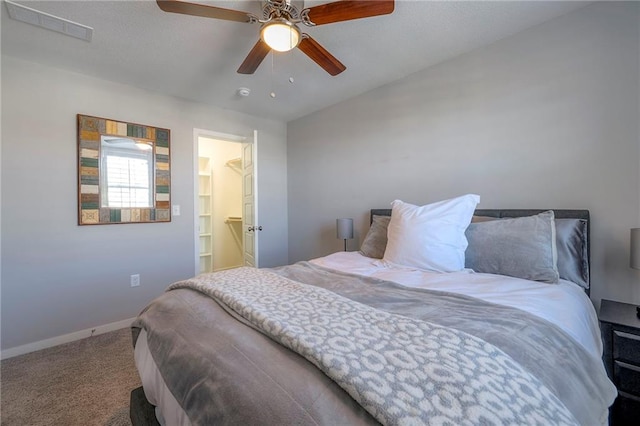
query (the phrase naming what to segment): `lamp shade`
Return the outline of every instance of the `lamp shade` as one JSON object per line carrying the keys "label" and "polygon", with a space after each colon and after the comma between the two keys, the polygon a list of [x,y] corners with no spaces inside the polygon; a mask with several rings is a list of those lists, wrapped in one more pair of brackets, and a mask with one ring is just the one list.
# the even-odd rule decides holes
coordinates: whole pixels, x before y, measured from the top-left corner
{"label": "lamp shade", "polygon": [[630,231],[630,267],[636,269],[640,269],[640,228],[632,228]]}
{"label": "lamp shade", "polygon": [[341,218],[337,220],[336,224],[337,230],[337,239],[353,239],[353,219],[349,218]]}
{"label": "lamp shade", "polygon": [[293,23],[281,18],[277,18],[266,24],[261,30],[261,39],[272,49],[279,52],[286,52],[291,50],[299,44],[300,38],[300,31]]}

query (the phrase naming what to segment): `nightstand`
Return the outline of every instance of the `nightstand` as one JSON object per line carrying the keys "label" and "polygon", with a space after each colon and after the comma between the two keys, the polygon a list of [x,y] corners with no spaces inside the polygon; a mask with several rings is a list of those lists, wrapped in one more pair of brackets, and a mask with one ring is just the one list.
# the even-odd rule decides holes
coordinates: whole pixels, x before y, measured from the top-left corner
{"label": "nightstand", "polygon": [[640,417],[640,320],[636,314],[636,305],[602,299],[599,316],[604,347],[603,359],[608,375],[616,386],[619,394],[611,410],[611,426],[637,425]]}

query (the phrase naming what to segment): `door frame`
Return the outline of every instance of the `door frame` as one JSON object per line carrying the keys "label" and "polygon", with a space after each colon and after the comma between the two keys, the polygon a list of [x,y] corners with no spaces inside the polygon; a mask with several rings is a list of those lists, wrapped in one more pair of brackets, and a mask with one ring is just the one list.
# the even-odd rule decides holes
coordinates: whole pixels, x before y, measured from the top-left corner
{"label": "door frame", "polygon": [[[254,143],[253,149],[255,154],[257,151],[257,138],[254,137],[256,132],[255,130],[251,132],[251,137],[246,136],[242,136],[203,129],[198,128],[194,128],[193,133],[193,144],[194,148],[193,163],[193,182],[194,194],[193,198],[194,206],[193,222],[194,226],[194,275],[198,275],[200,268],[200,262],[199,255],[200,251],[199,224],[199,198],[197,192],[199,184],[199,138],[203,137],[225,141],[241,143]],[[254,184],[257,184],[257,156],[254,156],[254,162],[255,166],[254,175]],[[257,191],[254,201],[254,207],[257,207]],[[254,249],[257,253],[257,240]]]}

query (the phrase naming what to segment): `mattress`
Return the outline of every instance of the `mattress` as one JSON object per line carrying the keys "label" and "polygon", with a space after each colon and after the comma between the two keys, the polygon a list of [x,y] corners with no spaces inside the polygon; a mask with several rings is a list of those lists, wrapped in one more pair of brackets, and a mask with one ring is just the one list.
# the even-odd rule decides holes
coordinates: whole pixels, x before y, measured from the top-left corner
{"label": "mattress", "polygon": [[147,399],[155,408],[156,418],[161,425],[182,425],[186,426],[191,425],[189,418],[166,385],[149,349],[147,342],[147,334],[146,330],[142,330],[138,336],[134,350],[134,360],[140,376],[143,389]]}

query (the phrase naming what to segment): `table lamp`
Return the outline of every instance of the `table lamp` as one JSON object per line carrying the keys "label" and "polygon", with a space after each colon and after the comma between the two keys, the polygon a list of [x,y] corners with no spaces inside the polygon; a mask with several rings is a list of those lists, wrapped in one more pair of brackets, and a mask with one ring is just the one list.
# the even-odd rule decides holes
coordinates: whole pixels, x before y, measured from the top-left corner
{"label": "table lamp", "polygon": [[337,232],[337,239],[344,239],[344,251],[347,251],[347,239],[351,239],[354,237],[353,230],[353,219],[349,218],[340,218],[336,220]]}

